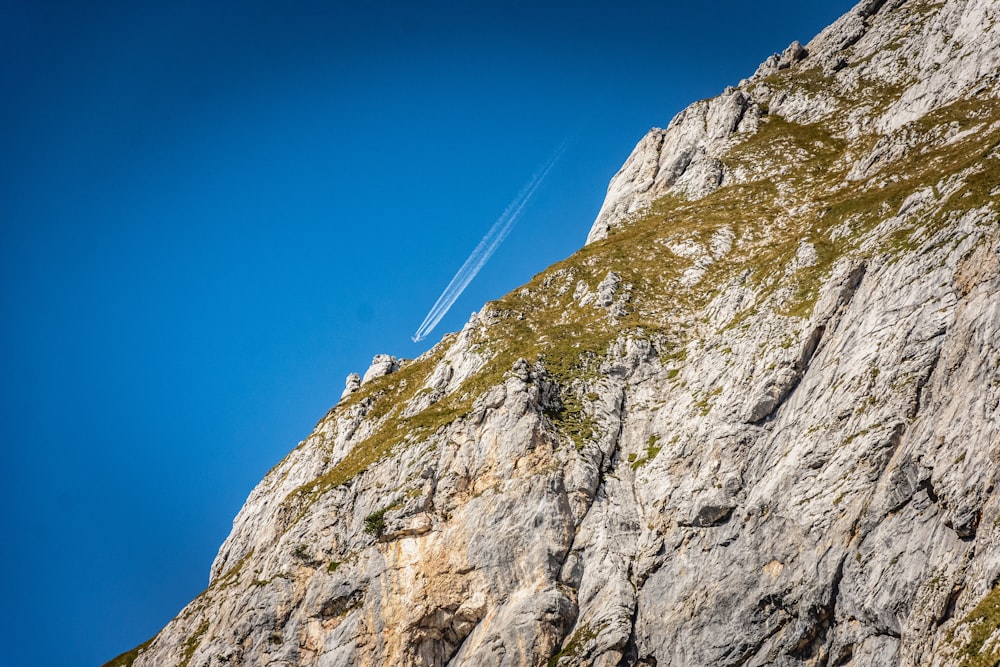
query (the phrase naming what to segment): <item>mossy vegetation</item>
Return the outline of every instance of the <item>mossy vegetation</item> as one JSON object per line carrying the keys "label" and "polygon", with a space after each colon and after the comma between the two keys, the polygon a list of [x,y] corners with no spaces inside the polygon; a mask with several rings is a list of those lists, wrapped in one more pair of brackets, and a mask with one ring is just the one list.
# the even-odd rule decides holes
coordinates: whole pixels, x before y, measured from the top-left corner
{"label": "mossy vegetation", "polygon": [[590,627],[588,624],[584,624],[574,632],[569,640],[562,649],[548,660],[547,667],[557,667],[561,658],[575,658],[580,656],[587,643],[591,641],[597,637],[598,632]]}
{"label": "mossy vegetation", "polygon": [[548,413],[555,426],[572,441],[577,450],[582,450],[587,442],[593,440],[595,433],[595,420],[585,412],[581,401],[573,393],[567,393],[567,397],[563,399],[561,408]]}
{"label": "mossy vegetation", "polygon": [[388,512],[403,506],[402,501],[397,501],[366,516],[364,520],[364,532],[377,538],[383,536],[386,525],[384,516]]}
{"label": "mossy vegetation", "polygon": [[646,443],[646,450],[644,456],[640,457],[634,454],[629,454],[629,461],[633,470],[637,469],[650,461],[658,455],[662,449],[662,446],[658,446],[659,436],[654,434],[649,436]]}
{"label": "mossy vegetation", "polygon": [[254,549],[252,549],[247,553],[232,567],[214,581],[210,587],[223,590],[239,582],[240,574],[244,566],[254,553]]}
{"label": "mossy vegetation", "polygon": [[721,386],[716,386],[715,388],[705,394],[699,399],[695,400],[694,404],[702,416],[707,416],[711,411],[713,402],[712,399],[722,393],[723,389]]}
{"label": "mossy vegetation", "polygon": [[200,644],[202,639],[209,627],[209,620],[204,620],[190,637],[183,643],[181,659],[177,667],[188,667],[189,663]]}
{"label": "mossy vegetation", "polygon": [[766,87],[771,90],[802,94],[809,96],[824,95],[832,95],[833,88],[831,78],[818,66],[810,67],[807,61],[797,67],[776,71],[761,79],[758,84]]}
{"label": "mossy vegetation", "polygon": [[[948,632],[947,642],[953,646],[958,642],[963,642],[958,648],[957,657],[961,659],[957,667],[994,667],[1000,663],[1000,641],[995,639],[987,645],[987,641],[1000,631],[1000,583],[985,596],[975,608],[961,620],[957,627]],[[967,634],[955,632],[959,628],[965,629]]]}
{"label": "mossy vegetation", "polygon": [[383,509],[370,514],[364,518],[364,529],[365,533],[379,538],[384,532],[385,524],[384,516],[388,508],[383,508]]}
{"label": "mossy vegetation", "polygon": [[102,667],[131,667],[141,654],[145,652],[155,639],[155,636],[145,642],[105,663]]}

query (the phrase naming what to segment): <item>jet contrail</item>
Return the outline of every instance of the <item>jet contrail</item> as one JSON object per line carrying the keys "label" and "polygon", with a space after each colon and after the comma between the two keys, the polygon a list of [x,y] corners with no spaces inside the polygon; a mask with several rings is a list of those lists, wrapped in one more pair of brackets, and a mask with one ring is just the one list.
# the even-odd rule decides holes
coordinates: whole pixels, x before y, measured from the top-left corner
{"label": "jet contrail", "polygon": [[506,208],[479,243],[455,275],[439,297],[412,338],[415,343],[425,339],[446,314],[468,285],[475,277],[506,237],[520,216],[528,202],[564,152],[568,139],[558,149],[554,155],[533,177]]}

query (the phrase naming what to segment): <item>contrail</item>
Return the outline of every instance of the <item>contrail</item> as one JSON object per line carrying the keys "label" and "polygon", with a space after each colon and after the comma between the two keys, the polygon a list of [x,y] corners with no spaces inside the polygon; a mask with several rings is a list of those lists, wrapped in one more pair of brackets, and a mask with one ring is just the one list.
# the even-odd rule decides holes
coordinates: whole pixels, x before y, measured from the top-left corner
{"label": "contrail", "polygon": [[446,314],[468,285],[475,277],[510,232],[528,202],[562,155],[568,143],[567,139],[554,154],[522,189],[517,196],[506,208],[469,256],[439,297],[412,338],[415,343],[425,339]]}

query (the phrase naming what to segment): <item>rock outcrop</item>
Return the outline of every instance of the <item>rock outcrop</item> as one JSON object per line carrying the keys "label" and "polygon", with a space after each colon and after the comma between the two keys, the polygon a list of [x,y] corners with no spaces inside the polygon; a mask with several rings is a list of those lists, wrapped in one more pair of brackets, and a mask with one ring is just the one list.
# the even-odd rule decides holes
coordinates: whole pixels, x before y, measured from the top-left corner
{"label": "rock outcrop", "polygon": [[794,43],[740,85],[688,109],[643,139],[614,179],[584,249],[473,316],[466,327],[412,362],[379,356],[364,378],[350,378],[343,398],[251,494],[212,566],[210,587],[149,642],[117,659],[118,665],[857,665],[994,665],[1000,662],[1000,55],[1000,2],[983,0],[866,0],[805,46]]}

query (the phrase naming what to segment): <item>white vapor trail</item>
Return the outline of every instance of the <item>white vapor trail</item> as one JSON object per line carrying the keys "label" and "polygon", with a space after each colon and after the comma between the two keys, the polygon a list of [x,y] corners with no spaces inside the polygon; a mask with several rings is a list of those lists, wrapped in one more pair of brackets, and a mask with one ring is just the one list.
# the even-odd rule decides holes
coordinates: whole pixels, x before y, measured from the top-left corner
{"label": "white vapor trail", "polygon": [[553,156],[532,178],[522,189],[517,196],[506,208],[469,256],[439,297],[412,338],[415,343],[425,339],[437,325],[505,239],[522,213],[528,202],[562,155],[568,142],[562,144]]}

